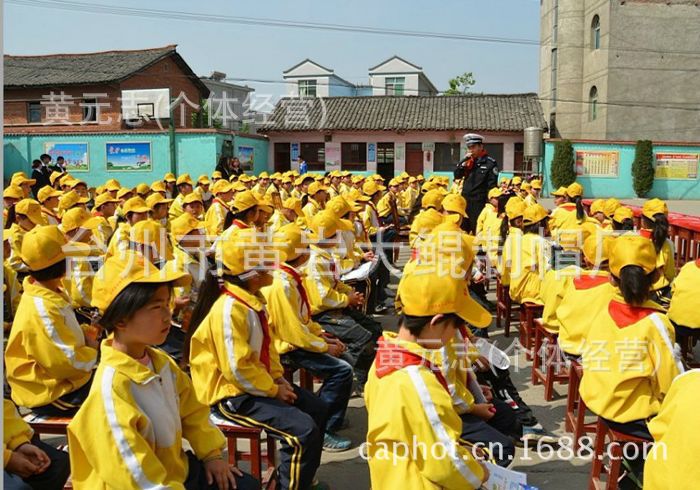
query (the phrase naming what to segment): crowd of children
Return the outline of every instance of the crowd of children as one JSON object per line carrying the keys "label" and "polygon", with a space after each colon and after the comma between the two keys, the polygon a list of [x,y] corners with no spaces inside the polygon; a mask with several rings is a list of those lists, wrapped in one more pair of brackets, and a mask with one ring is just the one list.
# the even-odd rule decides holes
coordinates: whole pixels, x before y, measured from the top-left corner
{"label": "crowd of children", "polygon": [[[505,179],[490,191],[480,216],[468,216],[468,203],[447,177],[403,174],[390,180],[337,170],[324,175],[297,172],[223,175],[217,170],[211,176],[165,175],[161,180],[129,189],[113,178],[96,188],[65,172],[52,172],[49,185],[42,187],[19,171],[4,190],[5,454],[6,488],[61,488],[70,474],[73,488],[259,488],[261,483],[223,460],[225,440],[215,420],[263,429],[280,443],[280,456],[276,476],[280,488],[325,488],[316,477],[323,451],[346,451],[354,445],[345,435],[349,399],[363,395],[369,416],[365,451],[373,488],[479,488],[490,474],[486,461],[505,467],[513,463],[517,446],[533,439],[555,444],[520,397],[503,362],[487,354],[499,351],[489,344],[487,330],[492,321],[483,287],[488,277],[505,285],[513,302],[544,306],[543,326],[558,336],[562,351],[585,366],[580,392],[588,407],[614,429],[664,444],[690,444],[676,415],[686,413],[700,377],[686,373],[673,342],[680,341],[689,356],[700,309],[694,287],[700,275],[700,261],[684,265],[677,277],[665,203],[655,198],[644,204],[638,230],[634,228],[634,212],[613,199],[594,201],[586,212],[580,183],[555,190],[556,208],[550,212],[540,204],[541,180]],[[68,456],[36,438],[16,408],[37,416],[68,418]],[[668,460],[647,460],[655,483],[689,468],[685,449],[672,451]],[[301,368],[321,383],[315,394],[294,384],[288,375]],[[405,236],[412,253],[402,272],[396,269],[395,243]],[[376,317],[394,307],[399,314],[396,331],[383,331]],[[631,461],[628,474],[633,482],[643,478],[642,461]],[[392,271],[403,273],[396,294],[388,287]],[[441,457],[430,451],[436,444],[447,450]]]}

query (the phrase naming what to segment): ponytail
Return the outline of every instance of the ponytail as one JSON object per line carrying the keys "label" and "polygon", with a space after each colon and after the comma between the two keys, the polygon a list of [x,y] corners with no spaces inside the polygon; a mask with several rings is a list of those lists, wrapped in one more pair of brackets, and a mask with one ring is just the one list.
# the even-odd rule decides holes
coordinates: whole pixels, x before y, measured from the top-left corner
{"label": "ponytail", "polygon": [[8,210],[4,228],[9,229],[13,223],[14,224],[17,220],[16,215],[15,205],[13,204],[12,206],[8,207]]}
{"label": "ponytail", "polygon": [[657,254],[660,252],[664,244],[668,237],[669,224],[667,216],[663,213],[659,213],[654,216],[654,220],[655,219],[653,228],[652,239]]}
{"label": "ponytail", "polygon": [[647,275],[641,267],[634,265],[629,265],[621,268],[618,284],[624,299],[626,303],[635,306],[639,306],[649,298],[655,272],[653,271]]}
{"label": "ponytail", "polygon": [[508,217],[504,215],[501,222],[498,245],[498,251],[496,255],[501,256],[503,252],[503,248],[504,244],[509,231],[509,224]]}
{"label": "ponytail", "polygon": [[227,210],[224,221],[223,228],[225,230],[229,228],[232,224],[234,220],[234,214],[229,210]]}
{"label": "ponytail", "polygon": [[576,216],[579,223],[580,224],[584,222],[586,218],[586,214],[583,205],[581,196],[576,196],[573,200],[573,201],[576,205]]}

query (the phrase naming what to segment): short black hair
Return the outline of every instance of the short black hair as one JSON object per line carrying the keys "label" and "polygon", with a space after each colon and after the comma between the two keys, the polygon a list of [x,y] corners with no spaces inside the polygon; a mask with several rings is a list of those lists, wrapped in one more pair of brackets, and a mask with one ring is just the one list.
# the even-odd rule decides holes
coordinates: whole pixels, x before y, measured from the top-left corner
{"label": "short black hair", "polygon": [[627,265],[620,270],[620,277],[615,279],[626,303],[635,306],[640,306],[650,297],[650,293],[655,277],[655,270],[648,274],[639,266],[635,265]]}
{"label": "short black hair", "polygon": [[[405,328],[408,329],[411,334],[417,337],[430,322],[431,322],[435,315],[425,316],[414,316],[405,314],[400,317],[399,324]],[[465,323],[464,320],[455,313],[443,314],[442,322],[455,322],[459,324]]]}
{"label": "short black hair", "polygon": [[45,158],[49,160],[49,161],[53,159],[52,158],[49,154],[41,154],[39,159],[43,161]]}
{"label": "short black hair", "polygon": [[61,161],[65,160],[63,156],[58,156],[56,160],[57,161]]}
{"label": "short black hair", "polygon": [[64,277],[66,273],[66,260],[61,260],[56,263],[46,268],[40,270],[34,271],[29,272],[30,276],[36,280],[41,282],[60,278]]}
{"label": "short black hair", "polygon": [[131,319],[136,312],[148,304],[156,293],[159,288],[165,284],[172,292],[172,285],[169,283],[132,283],[119,293],[106,309],[99,322],[102,327],[108,332],[112,332],[116,327],[117,323],[122,321]]}

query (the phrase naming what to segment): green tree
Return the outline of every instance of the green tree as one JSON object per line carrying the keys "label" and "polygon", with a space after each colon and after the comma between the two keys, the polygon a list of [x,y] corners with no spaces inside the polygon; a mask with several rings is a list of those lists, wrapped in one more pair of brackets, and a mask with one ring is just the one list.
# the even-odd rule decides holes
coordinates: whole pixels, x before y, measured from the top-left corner
{"label": "green tree", "polygon": [[576,180],[576,176],[574,154],[573,146],[570,140],[555,141],[555,149],[550,171],[550,176],[553,187],[558,188],[562,186],[568,186]]}
{"label": "green tree", "polygon": [[223,127],[221,117],[213,116],[210,121],[208,100],[200,99],[200,111],[192,112],[191,116],[192,120],[192,126],[195,128],[214,128],[219,129]]}
{"label": "green tree", "polygon": [[632,165],[633,185],[634,190],[638,197],[645,197],[649,192],[653,185],[655,175],[655,171],[653,163],[653,149],[652,142],[648,140],[640,140],[636,142],[635,157]]}
{"label": "green tree", "polygon": [[462,95],[467,93],[476,82],[473,76],[473,72],[466,72],[461,75],[456,76],[448,81],[450,88],[445,91],[443,95]]}

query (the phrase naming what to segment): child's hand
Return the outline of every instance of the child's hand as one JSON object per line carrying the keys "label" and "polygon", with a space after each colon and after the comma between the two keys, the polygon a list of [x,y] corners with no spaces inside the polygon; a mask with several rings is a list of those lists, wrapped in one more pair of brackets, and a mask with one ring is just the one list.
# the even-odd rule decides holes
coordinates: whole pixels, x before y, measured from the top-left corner
{"label": "child's hand", "polygon": [[18,447],[15,451],[26,457],[36,465],[37,469],[34,474],[40,474],[47,470],[51,463],[50,459],[46,453],[38,447],[30,443],[26,443]]}
{"label": "child's hand", "polygon": [[222,459],[215,459],[204,463],[205,470],[207,481],[210,486],[215,482],[219,490],[237,489],[235,476],[242,476],[242,472],[237,468]]}
{"label": "child's hand", "polygon": [[364,296],[363,294],[356,291],[352,291],[349,295],[349,297],[348,306],[353,307],[357,306],[362,304],[364,300]]}
{"label": "child's hand", "polygon": [[39,467],[29,458],[25,455],[17,451],[13,451],[7,464],[5,467],[5,471],[19,476],[22,478],[27,478],[33,475],[37,472]]}
{"label": "child's hand", "polygon": [[334,357],[339,357],[347,349],[344,343],[337,339],[326,339],[328,347],[328,353]]}
{"label": "child's hand", "polygon": [[490,387],[489,387],[485,385],[480,385],[480,387],[485,398],[490,403],[493,399],[493,393]]}
{"label": "child's hand", "polygon": [[293,405],[297,398],[297,396],[293,389],[287,384],[278,384],[278,390],[275,398],[288,404]]}
{"label": "child's hand", "polygon": [[473,405],[471,410],[469,413],[476,416],[485,421],[490,420],[495,414],[495,409],[493,404],[487,403],[482,404],[477,404]]}

